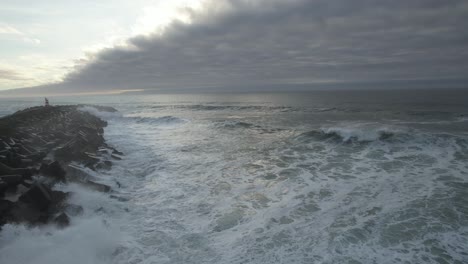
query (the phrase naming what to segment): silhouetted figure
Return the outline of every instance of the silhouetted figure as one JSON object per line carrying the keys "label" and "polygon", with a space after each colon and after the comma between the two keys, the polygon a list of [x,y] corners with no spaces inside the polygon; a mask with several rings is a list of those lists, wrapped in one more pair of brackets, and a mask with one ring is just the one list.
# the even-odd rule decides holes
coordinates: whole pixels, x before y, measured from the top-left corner
{"label": "silhouetted figure", "polygon": [[49,101],[46,97],[45,100],[45,107],[49,107],[50,105],[49,106]]}

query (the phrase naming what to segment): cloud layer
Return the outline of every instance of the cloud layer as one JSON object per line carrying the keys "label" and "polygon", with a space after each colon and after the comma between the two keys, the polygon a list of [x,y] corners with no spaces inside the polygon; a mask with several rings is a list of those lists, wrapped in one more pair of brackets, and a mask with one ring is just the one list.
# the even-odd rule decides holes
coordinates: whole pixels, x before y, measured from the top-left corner
{"label": "cloud layer", "polygon": [[408,80],[438,80],[464,78],[468,69],[468,2],[461,0],[421,0],[399,1],[375,0],[306,0],[280,1],[214,0],[205,2],[204,8],[195,10],[188,8],[180,11],[190,18],[190,23],[174,21],[163,33],[137,36],[128,40],[126,45],[105,49],[78,63],[76,67],[59,86],[64,89],[76,90],[143,89],[250,86],[274,84],[349,82]]}

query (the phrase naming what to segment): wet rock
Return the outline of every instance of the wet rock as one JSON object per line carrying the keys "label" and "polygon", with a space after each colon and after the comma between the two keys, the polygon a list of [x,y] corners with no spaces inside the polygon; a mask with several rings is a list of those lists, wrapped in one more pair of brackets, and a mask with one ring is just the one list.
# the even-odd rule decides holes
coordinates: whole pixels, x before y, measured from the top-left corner
{"label": "wet rock", "polygon": [[66,201],[69,196],[69,193],[55,190],[51,190],[50,193],[51,201],[49,206],[47,210],[49,214],[54,214],[54,213],[63,211],[66,206]]}
{"label": "wet rock", "polygon": [[33,174],[33,169],[29,168],[13,168],[1,162],[0,163],[0,175],[12,175],[19,174],[23,176],[25,178],[30,178]]}
{"label": "wet rock", "polygon": [[115,195],[110,195],[110,198],[115,199],[121,202],[126,202],[130,200],[130,198],[128,197],[119,196]]}
{"label": "wet rock", "polygon": [[66,173],[58,161],[53,161],[53,162],[46,164],[48,163],[43,163],[40,168],[40,172],[46,176],[50,177],[57,181],[63,182],[67,181],[65,177]]}
{"label": "wet rock", "polygon": [[116,154],[121,156],[125,155],[123,153],[115,149],[113,149],[112,152],[112,154]]}
{"label": "wet rock", "polygon": [[12,202],[8,200],[0,200],[0,217],[6,215],[7,212],[10,211],[13,206],[13,202]]}
{"label": "wet rock", "polygon": [[91,189],[101,192],[109,192],[111,191],[111,187],[107,185],[100,183],[95,182],[90,180],[86,180],[88,181],[81,182],[81,184]]}
{"label": "wet rock", "polygon": [[41,151],[37,151],[39,152],[36,152],[27,156],[30,159],[34,162],[38,162],[46,157],[46,153]]}
{"label": "wet rock", "polygon": [[69,164],[66,168],[67,174],[67,178],[69,181],[76,182],[84,182],[88,180],[97,180],[97,178],[88,173],[85,168],[83,168],[77,165],[71,164]]}
{"label": "wet rock", "polygon": [[7,222],[9,213],[11,209],[13,206],[13,202],[6,200],[0,200],[0,229],[1,231],[1,226]]}
{"label": "wet rock", "polygon": [[54,223],[55,223],[61,228],[67,227],[70,223],[70,219],[69,217],[66,213],[62,213],[55,217],[54,219]]}
{"label": "wet rock", "polygon": [[0,175],[5,175],[14,173],[13,169],[9,166],[1,162],[0,163]]}
{"label": "wet rock", "polygon": [[84,162],[85,164],[89,164],[91,166],[101,161],[101,159],[97,156],[91,153],[86,152],[86,157],[84,157]]}
{"label": "wet rock", "polygon": [[30,179],[35,172],[35,170],[31,168],[16,168],[12,171],[16,174],[20,174],[22,175],[24,179]]}
{"label": "wet rock", "polygon": [[95,168],[99,170],[110,170],[112,166],[112,162],[107,160],[99,162],[95,166]]}
{"label": "wet rock", "polygon": [[50,192],[51,202],[53,205],[61,206],[65,201],[68,198],[69,194],[69,193],[64,192],[55,190],[51,190]]}
{"label": "wet rock", "polygon": [[7,183],[2,181],[1,179],[0,181],[0,195],[4,195],[2,194],[7,190],[8,186],[8,185]]}
{"label": "wet rock", "polygon": [[31,159],[23,159],[25,158],[21,159],[21,164],[24,166],[30,166],[34,164],[33,160]]}
{"label": "wet rock", "polygon": [[51,205],[52,201],[51,192],[49,188],[44,185],[40,183],[36,183],[34,186],[22,195],[20,196],[19,200],[25,203],[31,204],[35,206],[37,208],[42,211],[45,210]]}
{"label": "wet rock", "polygon": [[123,159],[119,156],[115,154],[111,154],[111,157],[117,160],[121,160]]}
{"label": "wet rock", "polygon": [[0,181],[6,183],[8,186],[9,187],[15,186],[19,184],[23,181],[23,176],[21,175],[3,175],[1,176],[0,177]]}
{"label": "wet rock", "polygon": [[[79,110],[83,105],[35,107],[22,110],[8,116],[0,118],[0,196],[7,196],[0,203],[0,226],[6,222],[24,222],[34,225],[54,221],[61,226],[69,225],[69,216],[81,214],[84,210],[80,205],[67,205],[68,193],[51,190],[46,184],[52,185],[59,181],[64,182],[70,178],[92,189],[103,192],[111,192],[111,187],[100,183],[90,174],[88,169],[68,167],[70,163],[82,164],[92,170],[97,168],[110,169],[112,162],[108,161],[109,158],[120,159],[119,155],[123,154],[105,144],[103,135],[106,122],[95,116]],[[40,183],[30,176],[40,173],[48,178]],[[101,111],[116,112],[114,108],[93,106]],[[45,161],[46,156],[54,160]]]}
{"label": "wet rock", "polygon": [[29,179],[25,180],[23,180],[22,184],[26,187],[30,188],[31,187],[33,186],[34,182],[33,180]]}
{"label": "wet rock", "polygon": [[10,151],[6,152],[4,156],[6,157],[3,160],[4,164],[10,167],[21,167],[22,165],[21,161],[21,157],[15,153],[14,149],[10,149]]}
{"label": "wet rock", "polygon": [[48,218],[47,213],[43,212],[34,206],[20,201],[14,203],[10,211],[7,213],[6,218],[7,221],[18,223],[25,222],[35,225],[35,224],[39,224],[46,223]]}

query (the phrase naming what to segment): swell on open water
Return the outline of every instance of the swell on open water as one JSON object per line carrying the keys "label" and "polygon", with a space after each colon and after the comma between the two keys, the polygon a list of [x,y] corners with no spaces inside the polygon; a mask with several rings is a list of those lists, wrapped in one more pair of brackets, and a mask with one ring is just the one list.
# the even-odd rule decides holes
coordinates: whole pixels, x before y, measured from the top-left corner
{"label": "swell on open water", "polygon": [[[73,192],[70,201],[84,207],[84,214],[73,218],[70,228],[59,230],[51,226],[29,229],[24,226],[6,225],[0,233],[0,263],[134,263],[446,263],[468,263],[468,107],[458,94],[440,93],[447,97],[401,93],[380,94],[337,92],[335,93],[211,95],[170,95],[58,98],[50,100],[60,104],[83,102],[114,106],[120,113],[102,113],[91,107],[82,108],[108,121],[105,136],[107,142],[126,154],[123,160],[114,162],[112,170],[95,172],[102,182],[112,186],[115,193],[107,194],[88,190],[72,184],[55,188]],[[6,115],[26,106],[37,105],[39,101],[1,99],[0,115]]]}

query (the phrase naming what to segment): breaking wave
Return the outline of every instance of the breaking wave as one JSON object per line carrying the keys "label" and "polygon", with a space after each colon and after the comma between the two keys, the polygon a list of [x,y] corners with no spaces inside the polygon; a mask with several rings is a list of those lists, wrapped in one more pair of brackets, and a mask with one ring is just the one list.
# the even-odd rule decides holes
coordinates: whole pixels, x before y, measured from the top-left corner
{"label": "breaking wave", "polygon": [[185,123],[188,121],[187,120],[172,116],[164,116],[160,117],[131,117],[135,119],[137,123],[159,124],[163,124],[167,125],[172,124],[178,124]]}
{"label": "breaking wave", "polygon": [[239,128],[245,128],[243,129],[252,128],[260,128],[260,126],[255,125],[251,123],[240,121],[227,120],[225,121],[219,121],[215,123],[215,126],[218,128],[234,129]]}
{"label": "breaking wave", "polygon": [[394,135],[403,135],[404,133],[398,130],[385,127],[375,127],[371,128],[367,127],[361,127],[357,126],[353,127],[348,127],[326,127],[306,132],[299,135],[299,139],[304,139],[311,138],[317,140],[334,140],[347,143],[354,142],[369,142],[381,140],[387,140],[396,136]]}
{"label": "breaking wave", "polygon": [[[286,112],[295,111],[298,110],[292,107],[284,106],[273,106],[251,105],[208,105],[210,104],[188,105],[179,104],[177,105],[154,105],[149,108],[156,109],[181,109],[195,111],[218,111],[222,110],[243,111],[275,111]],[[146,106],[141,108],[147,108]]]}
{"label": "breaking wave", "polygon": [[255,124],[242,121],[229,120],[225,120],[223,121],[218,121],[214,123],[214,127],[218,129],[234,130],[239,129],[243,129],[253,131],[260,134],[271,134],[279,132],[285,130],[280,128],[276,128],[266,127]]}
{"label": "breaking wave", "polygon": [[92,106],[83,106],[77,109],[84,112],[86,112],[95,116],[103,119],[106,120],[113,118],[118,118],[122,117],[122,114],[119,112],[118,111],[116,112],[102,111]]}

